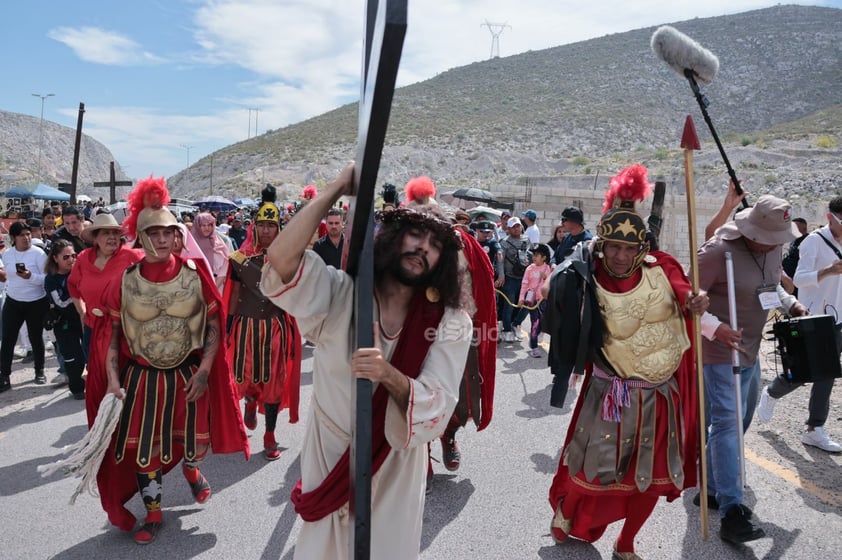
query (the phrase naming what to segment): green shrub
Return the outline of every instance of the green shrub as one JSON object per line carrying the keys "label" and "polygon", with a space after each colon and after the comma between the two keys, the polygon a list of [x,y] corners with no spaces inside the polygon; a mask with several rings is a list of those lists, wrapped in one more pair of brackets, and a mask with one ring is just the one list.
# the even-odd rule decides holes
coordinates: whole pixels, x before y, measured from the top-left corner
{"label": "green shrub", "polygon": [[572,164],[578,166],[587,165],[592,161],[588,158],[584,156],[575,156],[571,161]]}
{"label": "green shrub", "polygon": [[828,135],[823,135],[816,138],[816,147],[823,149],[827,149],[835,147],[837,143],[835,137]]}

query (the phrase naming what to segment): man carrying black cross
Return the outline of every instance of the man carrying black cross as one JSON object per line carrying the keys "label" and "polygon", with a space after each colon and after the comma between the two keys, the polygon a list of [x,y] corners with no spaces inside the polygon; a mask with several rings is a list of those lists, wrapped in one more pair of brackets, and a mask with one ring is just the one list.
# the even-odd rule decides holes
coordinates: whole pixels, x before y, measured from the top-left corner
{"label": "man carrying black cross", "polygon": [[337,179],[299,211],[269,247],[261,287],[266,296],[297,319],[303,337],[315,343],[312,407],[301,453],[301,479],[293,492],[292,501],[305,522],[296,544],[295,558],[348,558],[350,531],[348,515],[352,379],[363,378],[374,382],[372,434],[373,468],[371,511],[371,558],[412,559],[419,555],[426,478],[427,443],[441,436],[459,398],[459,386],[472,335],[472,322],[460,305],[469,295],[461,292],[470,289],[459,276],[458,257],[463,241],[448,222],[404,208],[386,214],[374,243],[374,346],[354,350],[354,279],[345,272],[326,265],[313,251],[305,250],[320,220],[342,195],[352,194],[353,166],[348,166]]}

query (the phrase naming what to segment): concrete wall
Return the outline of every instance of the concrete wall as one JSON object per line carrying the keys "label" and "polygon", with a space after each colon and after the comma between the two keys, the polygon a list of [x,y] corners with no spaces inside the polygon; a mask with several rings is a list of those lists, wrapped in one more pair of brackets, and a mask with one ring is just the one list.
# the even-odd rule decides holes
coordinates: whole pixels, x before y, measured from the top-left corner
{"label": "concrete wall", "polygon": [[[593,234],[601,213],[608,177],[581,176],[577,177],[532,177],[519,180],[518,184],[496,188],[495,193],[501,201],[512,202],[515,216],[529,208],[536,211],[543,241],[548,241],[560,219],[562,210],[569,206],[579,206],[584,213],[586,226]],[[685,186],[682,178],[680,183],[667,183],[663,212],[663,223],[660,238],[660,248],[676,257],[684,266],[688,266],[690,253],[688,219]],[[720,196],[707,193],[697,193],[695,202],[696,210],[695,216],[698,244],[704,242],[704,228],[721,206],[725,193],[724,189]],[[812,228],[823,224],[826,205],[822,204],[813,215],[805,215]],[[638,211],[644,219],[650,214],[652,195],[638,205]]]}

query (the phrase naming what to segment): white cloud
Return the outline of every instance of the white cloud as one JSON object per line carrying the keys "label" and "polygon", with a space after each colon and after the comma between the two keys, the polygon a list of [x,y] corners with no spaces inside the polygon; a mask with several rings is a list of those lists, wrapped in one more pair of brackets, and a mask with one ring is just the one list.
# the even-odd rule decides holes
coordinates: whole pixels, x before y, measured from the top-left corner
{"label": "white cloud", "polygon": [[[238,81],[215,97],[223,109],[204,116],[175,116],[165,113],[176,109],[113,107],[97,116],[87,113],[86,124],[96,131],[90,133],[111,147],[120,161],[133,161],[129,175],[141,175],[155,169],[171,174],[183,168],[186,157],[179,144],[195,145],[191,162],[214,150],[246,138],[247,107],[259,107],[260,132],[299,122],[358,98],[364,10],[363,0],[194,0],[192,19],[186,31],[196,44],[192,52],[168,59],[219,74],[222,80],[236,74]],[[586,3],[568,0],[410,0],[409,21],[398,80],[399,86],[415,83],[452,68],[489,59],[492,37],[484,22],[509,24],[498,39],[501,57],[660,24],[745,11],[775,5],[772,0],[712,0],[702,3],[679,0],[666,4],[661,0],[609,0]],[[62,28],[51,31],[50,36],[70,46],[82,59],[105,64],[136,64],[146,60],[160,61],[128,37],[94,28],[69,29]]]}
{"label": "white cloud", "polygon": [[83,27],[79,28],[59,27],[49,31],[47,36],[70,47],[81,60],[98,64],[118,66],[125,66],[160,63],[162,59],[152,53],[142,50],[141,46],[131,39],[120,34],[94,27]]}

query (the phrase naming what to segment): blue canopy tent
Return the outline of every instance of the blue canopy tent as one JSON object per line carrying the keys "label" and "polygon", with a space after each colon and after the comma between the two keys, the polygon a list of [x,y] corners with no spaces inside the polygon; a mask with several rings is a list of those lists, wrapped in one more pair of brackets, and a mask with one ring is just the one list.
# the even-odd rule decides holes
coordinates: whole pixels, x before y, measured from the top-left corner
{"label": "blue canopy tent", "polygon": [[70,201],[70,194],[64,192],[42,183],[35,185],[27,185],[10,188],[5,194],[6,198],[30,198],[43,200]]}

